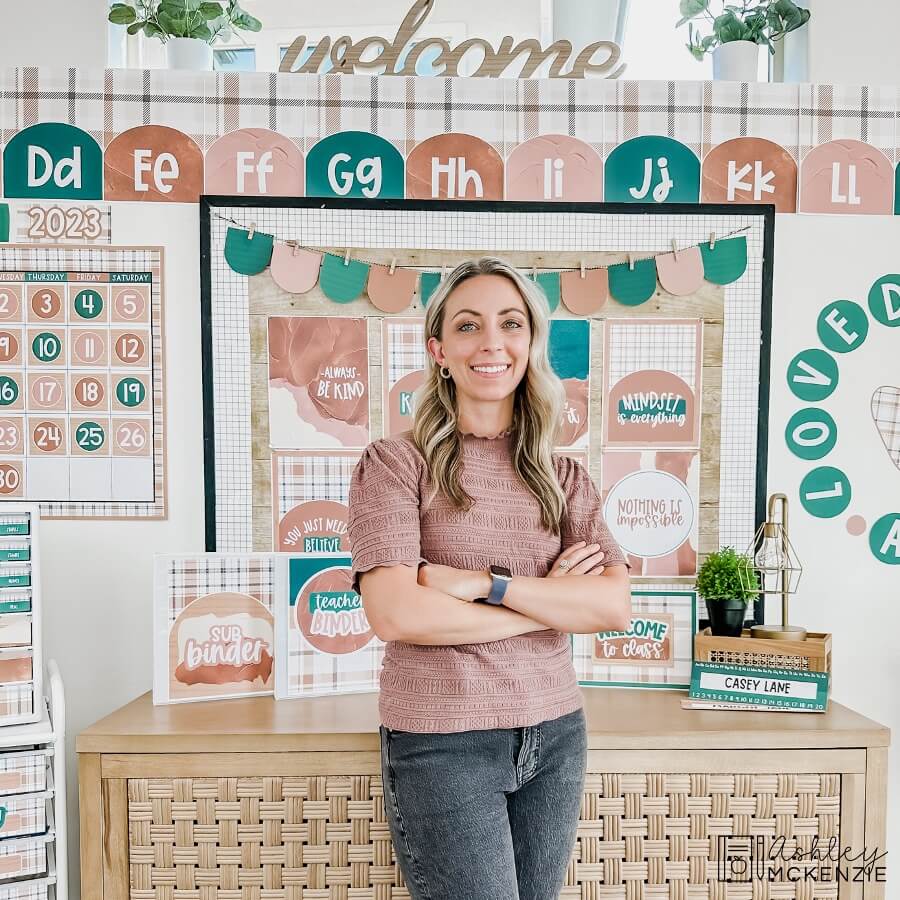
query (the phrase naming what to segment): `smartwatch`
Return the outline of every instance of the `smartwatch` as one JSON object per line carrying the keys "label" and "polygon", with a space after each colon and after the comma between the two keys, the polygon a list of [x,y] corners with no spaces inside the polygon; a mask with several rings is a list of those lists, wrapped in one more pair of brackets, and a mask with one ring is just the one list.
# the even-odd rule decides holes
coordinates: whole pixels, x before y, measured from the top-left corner
{"label": "smartwatch", "polygon": [[492,586],[488,595],[484,601],[493,605],[503,605],[503,600],[512,576],[509,568],[493,564],[489,568],[492,580]]}

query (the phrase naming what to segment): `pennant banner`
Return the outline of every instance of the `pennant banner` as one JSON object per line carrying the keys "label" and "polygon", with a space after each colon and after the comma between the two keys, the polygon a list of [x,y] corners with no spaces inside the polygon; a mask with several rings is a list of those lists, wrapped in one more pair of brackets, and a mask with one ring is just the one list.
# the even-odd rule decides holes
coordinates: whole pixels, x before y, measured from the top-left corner
{"label": "pennant banner", "polygon": [[313,288],[319,280],[319,272],[323,254],[280,243],[273,251],[270,265],[272,277],[276,284],[288,293],[305,293]]}
{"label": "pennant banner", "polygon": [[[400,313],[412,303],[417,287],[423,309],[443,278],[443,274],[395,265],[390,267],[301,247],[292,242],[280,242],[273,247],[274,236],[230,226],[226,233],[225,258],[233,270],[244,275],[257,274],[269,266],[275,283],[288,293],[306,293],[318,283],[324,295],[336,303],[350,303],[365,294],[376,308],[386,313]],[[573,314],[588,316],[602,309],[610,297],[624,306],[638,306],[651,298],[659,286],[670,295],[683,296],[696,292],[704,280],[719,285],[729,284],[742,276],[747,266],[747,245],[745,236],[735,236],[642,259],[601,267],[533,272],[528,277],[544,291],[551,314],[556,311],[561,301]]]}
{"label": "pennant banner", "polygon": [[322,291],[328,298],[338,303],[346,303],[357,299],[363,292],[369,272],[369,265],[353,260],[326,253],[323,258],[319,280]]}
{"label": "pennant banner", "polygon": [[657,282],[657,274],[655,262],[652,258],[610,266],[609,271],[609,286],[612,297],[620,303],[627,306],[637,306],[647,301],[655,293]]}
{"label": "pennant banner", "polygon": [[274,237],[271,235],[260,232],[251,233],[239,228],[229,227],[227,230],[224,251],[225,258],[229,265],[235,272],[245,275],[253,275],[263,271],[269,264],[273,254]]}

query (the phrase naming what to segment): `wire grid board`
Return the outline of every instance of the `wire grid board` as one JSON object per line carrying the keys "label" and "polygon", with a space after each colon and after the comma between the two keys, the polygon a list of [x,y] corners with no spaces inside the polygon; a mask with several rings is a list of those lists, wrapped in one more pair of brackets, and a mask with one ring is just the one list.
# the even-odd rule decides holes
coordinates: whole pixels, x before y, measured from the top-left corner
{"label": "wire grid board", "polygon": [[[758,484],[758,446],[765,450],[765,440],[759,440],[760,377],[767,385],[768,371],[761,372],[762,347],[767,350],[768,336],[763,334],[763,254],[767,216],[758,208],[697,213],[696,207],[671,212],[659,207],[632,207],[629,212],[608,212],[610,206],[592,205],[590,211],[557,210],[542,204],[529,204],[540,211],[460,210],[460,204],[362,203],[343,205],[338,201],[298,201],[298,205],[210,205],[209,294],[211,325],[214,484],[208,484],[207,550],[246,551],[253,547],[253,485],[252,445],[259,420],[251,415],[251,347],[248,278],[232,271],[223,257],[228,219],[275,235],[277,239],[297,239],[307,246],[359,249],[354,255],[366,260],[366,250],[409,248],[449,252],[481,247],[490,252],[578,253],[603,251],[645,253],[670,251],[673,238],[683,247],[746,228],[749,261],[745,275],[724,289],[725,303],[721,405],[718,541],[744,549],[753,537],[763,485]],[[602,315],[612,317],[625,308],[610,300]],[[335,304],[333,313],[340,316],[343,307]]]}
{"label": "wire grid board", "polygon": [[6,384],[15,384],[16,399],[0,407],[0,470],[20,472],[19,489],[3,492],[3,499],[38,502],[44,518],[162,519],[167,516],[163,355],[162,247],[119,247],[0,245],[0,341],[5,361],[0,364]]}
{"label": "wire grid board", "polygon": [[[658,466],[680,480],[689,492],[693,511],[688,536],[673,553],[651,561],[632,555],[632,577],[670,573],[690,578],[696,571],[697,556],[718,549],[719,476],[723,322],[725,300],[722,286],[703,281],[689,296],[673,296],[660,287],[639,307],[607,302],[601,311],[610,317],[574,315],[563,303],[552,313],[549,354],[566,376],[567,410],[556,451],[569,455],[576,453],[604,492],[612,489],[626,471]],[[405,378],[416,361],[419,375],[424,366],[424,321],[421,297],[412,299],[407,308],[412,316],[384,315],[372,306],[371,291],[336,308],[318,285],[302,293],[290,293],[279,285],[270,268],[248,279],[251,346],[251,378],[253,551],[291,550],[325,510],[308,508],[307,503],[322,499],[322,478],[333,481],[331,499],[341,505],[325,514],[346,519],[348,494],[341,477],[329,425],[314,413],[316,433],[309,435],[297,429],[297,411],[308,401],[301,391],[285,397],[281,370],[270,353],[272,322],[279,323],[279,344],[293,324],[293,338],[324,320],[347,323],[350,335],[367,341],[368,426],[340,434],[344,444],[359,453],[373,435],[395,435],[411,426],[408,415],[401,417],[398,372]],[[628,435],[622,435],[613,453],[600,452],[613,446],[600,432],[614,418],[607,410],[617,402],[598,375],[611,365],[624,375],[649,362],[648,369],[693,369],[691,395],[700,395],[702,354],[703,392],[706,404],[700,431],[699,403],[691,403],[693,423],[677,448],[671,434],[652,443],[649,452]],[[396,259],[397,266],[445,266],[448,271],[465,259],[483,252],[500,252],[505,260],[525,271],[581,264],[597,266],[622,262],[623,254],[600,251],[582,255],[562,252],[498,251],[483,245],[460,251],[393,248],[387,251],[367,248],[365,258],[384,264]],[[289,473],[271,466],[276,448],[298,448],[310,444],[331,450],[292,450],[293,458],[311,461]],[[324,453],[330,462],[313,474],[310,453]],[[309,350],[323,349],[331,331],[318,331]],[[286,499],[293,507],[272,525],[274,510]],[[684,340],[684,322],[688,323],[695,340]],[[346,537],[336,525],[330,539]],[[287,474],[288,485],[278,479]]]}

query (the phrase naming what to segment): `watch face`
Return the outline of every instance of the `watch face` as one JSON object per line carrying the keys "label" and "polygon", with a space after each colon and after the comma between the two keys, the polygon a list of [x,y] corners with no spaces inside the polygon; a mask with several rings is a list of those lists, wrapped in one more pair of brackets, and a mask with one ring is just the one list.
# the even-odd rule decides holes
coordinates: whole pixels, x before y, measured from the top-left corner
{"label": "watch face", "polygon": [[493,575],[501,576],[502,577],[511,578],[511,572],[508,568],[498,565],[491,565],[490,570]]}

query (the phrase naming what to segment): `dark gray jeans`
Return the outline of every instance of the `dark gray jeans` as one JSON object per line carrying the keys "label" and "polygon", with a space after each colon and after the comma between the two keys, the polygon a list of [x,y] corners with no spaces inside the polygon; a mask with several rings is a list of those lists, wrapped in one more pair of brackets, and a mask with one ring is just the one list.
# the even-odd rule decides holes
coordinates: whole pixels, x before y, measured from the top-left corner
{"label": "dark gray jeans", "polygon": [[413,900],[557,900],[575,841],[586,766],[586,730],[583,709],[530,727],[470,731],[448,734],[421,734],[380,728],[382,769],[386,812],[397,859]]}

